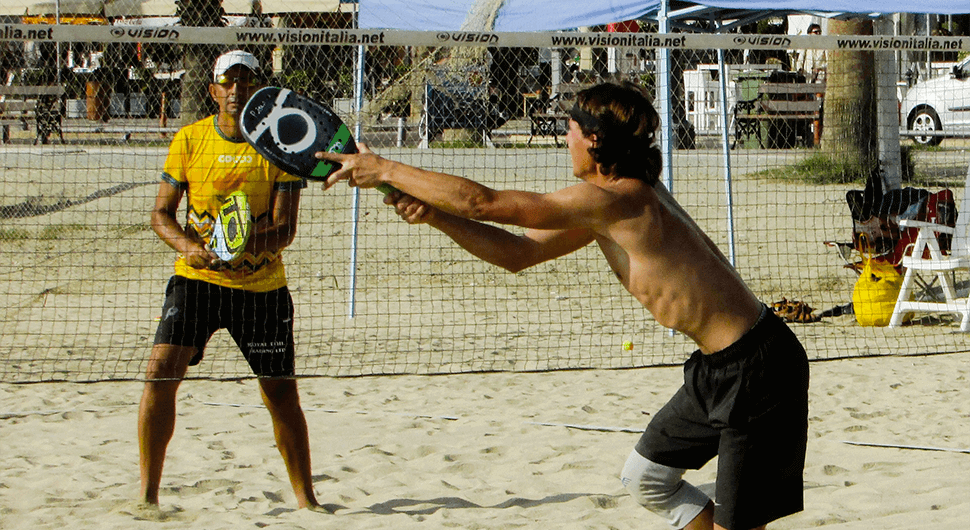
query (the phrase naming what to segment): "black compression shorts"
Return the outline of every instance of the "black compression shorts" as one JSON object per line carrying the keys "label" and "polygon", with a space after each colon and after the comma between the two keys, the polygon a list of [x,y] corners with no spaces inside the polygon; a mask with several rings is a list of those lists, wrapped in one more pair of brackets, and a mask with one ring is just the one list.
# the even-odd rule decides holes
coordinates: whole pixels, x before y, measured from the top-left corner
{"label": "black compression shorts", "polygon": [[293,320],[294,310],[290,293],[286,287],[267,292],[253,292],[223,287],[174,275],[168,283],[162,314],[153,343],[197,347],[197,353],[189,363],[193,365],[200,363],[206,344],[216,330],[223,328],[228,330],[256,375],[273,377],[294,375],[294,353]]}

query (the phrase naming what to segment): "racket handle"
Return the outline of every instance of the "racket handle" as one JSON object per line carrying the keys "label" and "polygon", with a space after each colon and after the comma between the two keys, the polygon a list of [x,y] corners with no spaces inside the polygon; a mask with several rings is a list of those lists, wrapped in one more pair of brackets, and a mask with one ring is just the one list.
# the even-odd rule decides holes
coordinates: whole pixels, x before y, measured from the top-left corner
{"label": "racket handle", "polygon": [[379,191],[385,195],[389,194],[394,191],[398,191],[395,188],[387,184],[382,184],[374,188]]}

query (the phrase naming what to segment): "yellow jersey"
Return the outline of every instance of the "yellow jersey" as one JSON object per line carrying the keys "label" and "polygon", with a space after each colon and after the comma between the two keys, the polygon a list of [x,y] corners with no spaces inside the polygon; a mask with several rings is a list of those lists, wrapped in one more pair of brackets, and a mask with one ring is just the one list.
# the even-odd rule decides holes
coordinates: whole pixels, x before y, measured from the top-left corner
{"label": "yellow jersey", "polygon": [[[210,239],[219,207],[231,192],[242,191],[248,196],[253,221],[257,224],[271,215],[271,202],[275,192],[297,190],[306,187],[305,180],[286,173],[271,164],[261,156],[245,141],[228,138],[218,129],[216,117],[212,116],[182,128],[173,139],[166,159],[162,180],[186,192],[187,204],[186,232],[194,231],[206,241]],[[247,252],[225,269],[217,270],[192,268],[180,254],[175,261],[175,274],[222,286],[256,292],[267,292],[287,285],[281,252],[263,252],[254,256]]]}

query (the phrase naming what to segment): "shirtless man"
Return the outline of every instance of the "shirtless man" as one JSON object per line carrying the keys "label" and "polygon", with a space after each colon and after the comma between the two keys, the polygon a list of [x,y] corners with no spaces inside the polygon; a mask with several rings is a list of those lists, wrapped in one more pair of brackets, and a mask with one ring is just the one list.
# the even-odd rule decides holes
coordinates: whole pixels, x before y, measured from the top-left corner
{"label": "shirtless man", "polygon": [[[363,145],[359,155],[317,154],[343,165],[327,182],[328,187],[342,180],[365,189],[386,183],[400,190],[385,198],[408,223],[429,223],[477,257],[513,272],[559,257],[596,242],[622,285],[649,310],[658,323],[691,337],[699,348],[685,364],[685,384],[653,418],[623,468],[621,480],[638,502],[666,519],[673,528],[748,530],[803,509],[802,478],[807,438],[808,364],[806,354],[793,333],[759,301],[723,255],[658,181],[663,159],[654,143],[659,117],[642,90],[631,84],[602,84],[580,92],[571,114],[567,143],[578,184],[548,194],[490,189],[464,178],[422,170],[378,157]],[[716,503],[682,478],[686,469],[698,469],[718,455]],[[521,236],[484,222],[514,225],[528,229]]]}

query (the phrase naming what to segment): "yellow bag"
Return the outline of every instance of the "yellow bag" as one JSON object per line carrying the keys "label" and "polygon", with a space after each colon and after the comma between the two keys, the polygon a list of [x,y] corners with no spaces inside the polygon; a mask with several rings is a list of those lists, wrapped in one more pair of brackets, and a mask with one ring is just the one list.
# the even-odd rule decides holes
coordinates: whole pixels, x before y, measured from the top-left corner
{"label": "yellow bag", "polygon": [[852,299],[854,312],[858,323],[862,326],[885,326],[889,324],[902,283],[902,276],[891,263],[870,258],[864,258],[864,268],[854,287]]}

